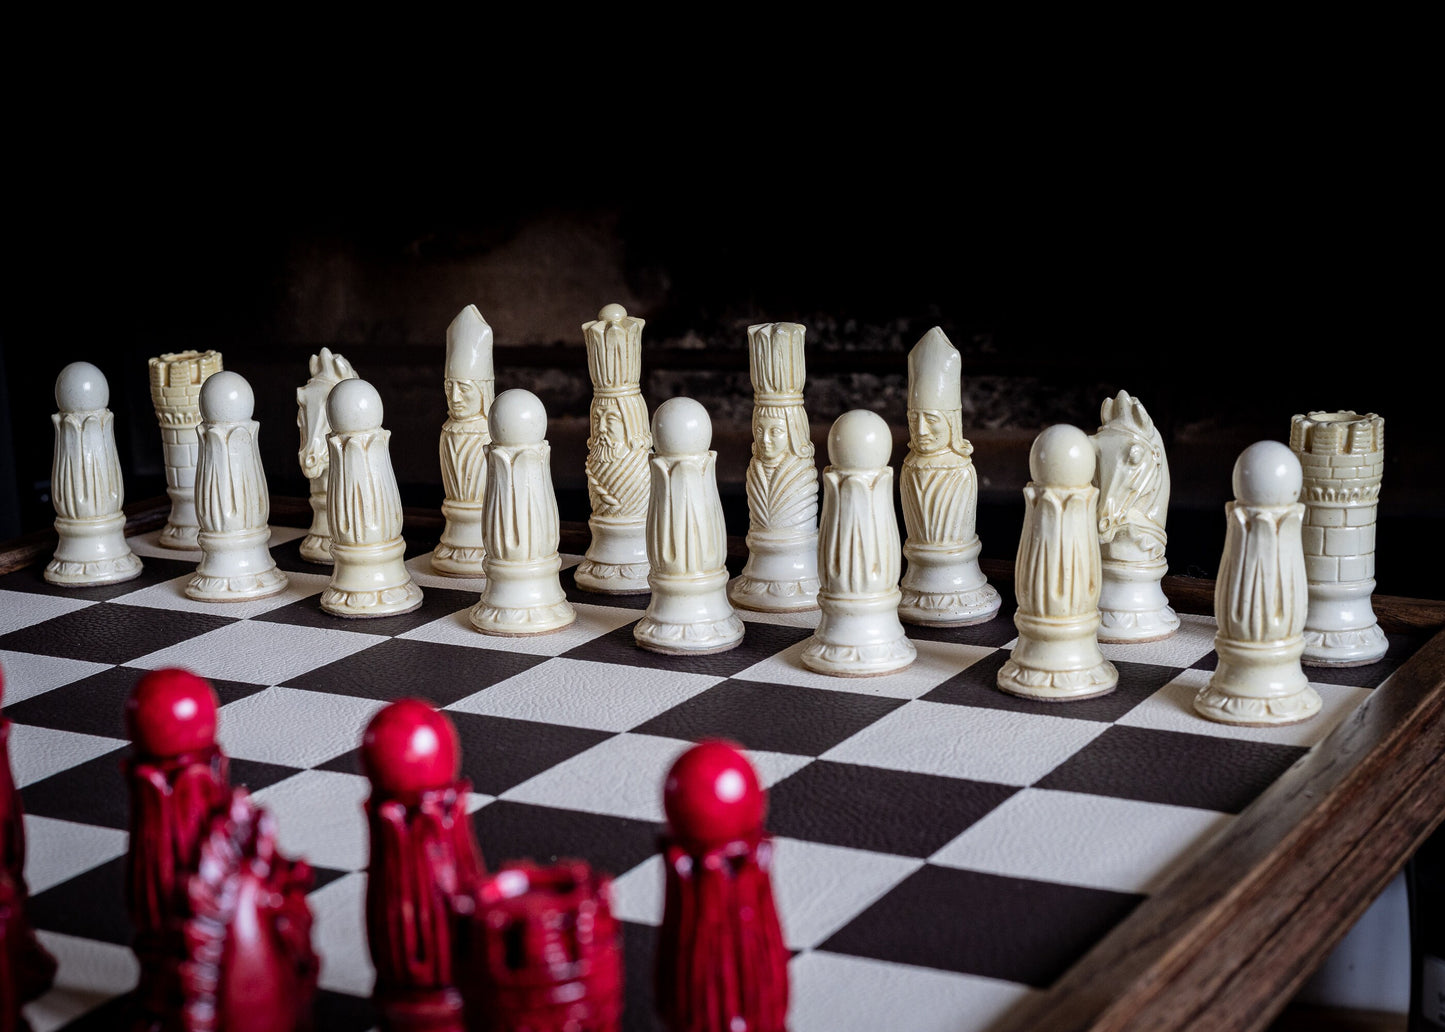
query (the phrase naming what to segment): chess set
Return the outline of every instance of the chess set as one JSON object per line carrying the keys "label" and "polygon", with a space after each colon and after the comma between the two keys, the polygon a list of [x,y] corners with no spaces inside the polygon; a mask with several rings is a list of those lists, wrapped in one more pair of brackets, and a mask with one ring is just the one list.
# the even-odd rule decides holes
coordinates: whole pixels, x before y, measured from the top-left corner
{"label": "chess set", "polygon": [[[754,1027],[792,1030],[1073,1028],[1126,999],[1146,1024],[1158,989],[1101,996],[1101,987],[1180,978],[1211,951],[1157,949],[1160,929],[1200,941],[1228,915],[1267,910],[1267,862],[1333,807],[1357,807],[1361,779],[1382,793],[1438,760],[1427,741],[1442,719],[1436,613],[1427,607],[1365,605],[1382,437],[1377,418],[1312,413],[1290,440],[1240,462],[1221,579],[1226,605],[1205,585],[1163,576],[1167,467],[1141,404],[1123,393],[1107,402],[1099,435],[1056,427],[1036,444],[1018,565],[981,562],[972,524],[968,453],[956,410],[958,355],[935,330],[910,355],[910,451],[899,478],[907,540],[895,524],[887,426],[869,412],[849,413],[834,427],[821,507],[802,399],[802,327],[753,327],[755,438],[746,547],[724,536],[702,405],[673,398],[649,421],[637,387],[641,322],[612,305],[585,327],[594,387],[587,529],[559,524],[546,466],[545,413],[526,391],[493,395],[489,327],[470,307],[449,331],[442,516],[402,512],[386,455],[379,394],[339,357],[323,350],[298,396],[309,504],[271,502],[255,454],[248,385],[208,355],[163,356],[151,369],[167,454],[170,504],[132,513],[94,508],[118,477],[106,457],[94,376],[57,389],[57,548],[11,552],[0,580],[0,649],[10,756],[26,829],[24,920],[57,964],[52,986],[23,1010],[35,1030],[127,1027],[158,964],[126,901],[137,757],[146,755],[126,709],[147,671],[189,670],[215,689],[214,747],[247,799],[230,807],[254,848],[258,807],[280,853],[310,871],[284,891],[294,929],[305,912],[315,1028],[514,1028],[471,1013],[447,1026],[396,1003],[398,990],[455,989],[470,1010],[508,1010],[485,976],[397,976],[396,952],[436,948],[435,931],[378,936],[368,903],[385,782],[362,737],[408,700],[425,699],[456,733],[448,828],[479,848],[475,871],[442,893],[463,916],[494,912],[507,864],[561,865],[604,902],[616,970],[598,961],[596,1029],[726,1029],[729,1011],[680,1018],[719,974]],[[696,840],[728,855],[729,884],[775,899],[778,947],[715,888],[703,908],[777,963],[734,968],[679,931],[677,870],[712,869],[677,853]],[[742,746],[764,828],[688,830],[663,788],[670,772],[719,738]],[[1333,821],[1328,835],[1370,838],[1409,807],[1375,804],[1369,826]],[[1376,770],[1403,727],[1424,742],[1382,780]],[[1218,992],[1235,959],[1192,981]],[[1397,709],[1392,731],[1359,728]],[[1290,922],[1256,922],[1265,941]]]}

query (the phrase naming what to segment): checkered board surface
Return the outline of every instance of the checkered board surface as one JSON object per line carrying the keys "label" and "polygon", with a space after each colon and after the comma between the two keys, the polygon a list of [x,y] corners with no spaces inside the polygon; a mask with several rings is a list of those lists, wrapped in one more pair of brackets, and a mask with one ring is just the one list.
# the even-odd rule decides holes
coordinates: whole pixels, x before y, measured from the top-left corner
{"label": "checkered board surface", "polygon": [[61,964],[57,988],[27,1011],[36,1029],[110,1029],[136,974],[122,892],[128,802],[121,776],[123,702],[142,670],[181,665],[210,678],[221,699],[220,734],[234,777],[277,816],[283,848],[316,866],[314,943],[322,959],[318,1027],[333,1032],[375,1028],[362,908],[367,852],[357,745],[365,722],[389,700],[420,695],[445,708],[462,739],[475,829],[487,862],[579,856],[615,877],[615,909],[624,922],[629,1029],[652,1029],[650,974],[664,878],[656,849],[664,771],[691,741],[720,735],[745,744],[770,794],[768,826],[777,839],[775,886],[791,959],[793,1032],[959,1032],[983,1028],[1053,981],[1353,709],[1417,644],[1400,638],[1380,665],[1312,675],[1325,704],[1317,720],[1284,729],[1234,729],[1196,718],[1190,702],[1214,665],[1212,620],[1186,616],[1180,633],[1162,643],[1104,647],[1121,672],[1118,690],[1103,698],[1064,705],[1029,702],[997,692],[994,678],[1015,638],[1012,598],[990,624],[951,630],[908,628],[919,657],[909,670],[876,679],[833,679],[805,671],[798,657],[817,615],[748,615],[744,644],[720,655],[677,659],[640,651],[631,637],[647,596],[610,599],[576,590],[568,561],[562,579],[580,619],[564,632],[532,638],[485,637],[466,622],[481,584],[429,574],[429,541],[411,541],[407,561],[426,596],[421,609],[401,617],[356,621],[327,616],[318,605],[328,572],[298,558],[300,530],[275,528],[271,549],[291,581],[281,596],[229,606],[191,602],[181,592],[194,564],[144,534],[131,541],[146,567],[137,581],[77,591],[47,586],[37,566],[0,577],[0,661],[6,673],[12,759],[26,810],[32,918]]}

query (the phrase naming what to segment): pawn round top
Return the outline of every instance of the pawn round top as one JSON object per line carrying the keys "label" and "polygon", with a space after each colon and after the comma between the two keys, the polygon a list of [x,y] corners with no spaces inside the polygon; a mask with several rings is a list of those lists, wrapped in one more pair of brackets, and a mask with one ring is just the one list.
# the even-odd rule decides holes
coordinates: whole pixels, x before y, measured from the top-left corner
{"label": "pawn round top", "polygon": [[1031,448],[1029,462],[1031,480],[1039,484],[1057,487],[1084,487],[1092,484],[1097,460],[1096,448],[1088,435],[1078,428],[1067,424],[1057,424],[1047,428],[1037,436]]}
{"label": "pawn round top", "polygon": [[206,378],[201,388],[199,402],[202,419],[207,422],[239,422],[251,419],[254,409],[254,394],[248,382],[240,374],[233,371],[219,371]]}
{"label": "pawn round top", "polygon": [[1276,441],[1261,441],[1250,446],[1241,453],[1234,466],[1232,480],[1234,495],[1239,502],[1249,505],[1275,506],[1292,504],[1298,500],[1302,485],[1302,470],[1300,462],[1288,446]]}
{"label": "pawn round top", "polygon": [[674,397],[662,403],[655,411],[652,422],[652,431],[655,449],[658,455],[674,456],[705,453],[710,449],[712,433],[710,416],[704,407],[694,399],[686,397]]}
{"label": "pawn round top", "polygon": [[326,403],[327,416],[333,432],[347,433],[379,429],[383,421],[383,407],[379,393],[369,382],[358,378],[341,380],[329,392]]}
{"label": "pawn round top", "polygon": [[99,368],[89,362],[79,361],[67,365],[58,375],[55,386],[55,398],[58,409],[62,412],[76,412],[91,411],[106,408],[109,401],[108,381]]}
{"label": "pawn round top", "polygon": [[495,443],[509,446],[538,444],[546,438],[547,418],[545,409],[538,396],[524,389],[512,388],[496,396],[488,413],[490,432]]}
{"label": "pawn round top", "polygon": [[892,450],[892,434],[885,420],[876,413],[866,409],[856,409],[845,412],[835,420],[828,437],[828,452],[830,465],[842,469],[856,470],[879,469],[888,465]]}
{"label": "pawn round top", "polygon": [[766,796],[753,768],[739,748],[724,741],[707,741],[692,747],[673,764],[664,783],[664,807],[670,828],[681,844],[689,850],[706,851],[736,840],[752,837],[761,831],[766,808]]}
{"label": "pawn round top", "polygon": [[125,705],[125,717],[129,735],[138,754],[160,757],[173,757],[213,748],[216,738],[218,700],[209,682],[188,670],[176,668],[164,668],[147,673],[138,680]]}
{"label": "pawn round top", "polygon": [[412,794],[450,786],[457,781],[460,771],[460,746],[456,731],[450,720],[428,703],[418,699],[404,699],[386,706],[370,721],[363,735],[361,757],[363,769],[377,790],[385,794]]}
{"label": "pawn round top", "polygon": [[598,320],[611,324],[618,324],[627,317],[627,311],[621,304],[615,303],[610,303],[602,308],[598,314]]}

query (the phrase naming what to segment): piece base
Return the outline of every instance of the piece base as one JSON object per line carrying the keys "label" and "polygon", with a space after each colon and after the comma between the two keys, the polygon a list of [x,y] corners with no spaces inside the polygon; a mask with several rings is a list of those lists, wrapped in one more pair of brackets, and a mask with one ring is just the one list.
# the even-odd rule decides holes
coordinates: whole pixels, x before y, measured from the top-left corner
{"label": "piece base", "polygon": [[1388,650],[1388,640],[1377,623],[1367,628],[1328,632],[1314,631],[1307,628],[1304,632],[1304,649],[1300,662],[1305,666],[1328,668],[1344,668],[1370,665],[1382,659]]}
{"label": "piece base", "polygon": [[331,538],[309,533],[303,539],[299,549],[299,553],[302,559],[316,564],[329,566],[334,565],[334,559],[331,552]]}
{"label": "piece base", "polygon": [[141,560],[132,553],[117,558],[88,562],[53,560],[46,566],[43,576],[48,583],[69,587],[97,586],[123,582],[136,578],[142,573]]}
{"label": "piece base", "polygon": [[1107,660],[1087,669],[1057,672],[1040,670],[1024,666],[1011,657],[997,673],[996,685],[1000,691],[1019,697],[1048,702],[1068,702],[1100,697],[1111,693],[1117,688],[1118,678],[1117,669]]}
{"label": "piece base", "polygon": [[478,548],[453,548],[439,544],[432,553],[430,565],[433,572],[439,575],[452,577],[485,578],[485,550]]}
{"label": "piece base", "polygon": [[901,596],[898,612],[899,619],[913,625],[929,627],[962,627],[988,622],[998,614],[1002,605],[1001,595],[990,584],[969,592],[945,594],[926,593],[907,588],[900,588]]}
{"label": "piece base", "polygon": [[1255,698],[1231,696],[1206,683],[1195,698],[1194,709],[1200,715],[1215,722],[1244,727],[1269,727],[1289,725],[1303,722],[1317,715],[1322,707],[1322,700],[1316,691],[1309,686],[1288,696],[1273,698]]}
{"label": "piece base", "polygon": [[409,581],[403,585],[378,591],[346,591],[328,587],[322,594],[320,603],[323,610],[334,615],[352,619],[365,619],[401,615],[412,612],[421,606],[423,599],[422,590]]}
{"label": "piece base", "polygon": [[184,589],[186,597],[199,601],[219,603],[252,601],[281,593],[287,586],[288,580],[282,572],[274,567],[260,573],[229,578],[195,574]]}
{"label": "piece base", "polygon": [[1100,643],[1121,644],[1143,643],[1164,640],[1176,633],[1182,623],[1172,607],[1165,606],[1160,609],[1141,612],[1125,610],[1100,610],[1100,624],[1097,637]]}
{"label": "piece base", "polygon": [[883,676],[901,671],[912,665],[918,656],[915,646],[905,636],[888,643],[854,646],[828,643],[815,636],[808,640],[800,657],[802,664],[811,671],[829,676],[855,678]]}
{"label": "piece base", "polygon": [[817,579],[805,579],[794,581],[761,580],[744,574],[730,581],[727,586],[727,597],[734,607],[754,612],[779,613],[814,611],[820,608],[817,598],[820,585]]}
{"label": "piece base", "polygon": [[634,640],[638,646],[648,651],[669,655],[703,655],[729,651],[742,643],[745,633],[744,623],[734,615],[721,620],[698,624],[681,624],[663,622],[646,615],[633,627]]}
{"label": "piece base", "polygon": [[626,595],[645,594],[651,590],[647,580],[651,566],[647,563],[623,564],[604,563],[585,558],[575,569],[574,581],[579,589],[598,594],[613,595]]}
{"label": "piece base", "polygon": [[481,600],[469,611],[468,619],[475,630],[488,635],[502,637],[530,637],[557,632],[577,622],[577,613],[566,599],[556,603],[525,608],[498,607]]}
{"label": "piece base", "polygon": [[162,547],[179,551],[200,551],[198,540],[199,526],[180,526],[168,523],[160,533],[157,539],[157,544]]}

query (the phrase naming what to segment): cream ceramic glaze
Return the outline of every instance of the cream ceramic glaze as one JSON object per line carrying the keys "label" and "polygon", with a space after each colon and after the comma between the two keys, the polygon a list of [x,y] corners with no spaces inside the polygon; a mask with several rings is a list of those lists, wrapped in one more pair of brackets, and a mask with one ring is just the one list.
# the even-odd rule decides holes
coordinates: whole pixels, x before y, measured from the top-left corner
{"label": "cream ceramic glaze", "polygon": [[357,374],[345,358],[323,348],[309,359],[310,378],[305,385],[297,390],[298,422],[301,443],[298,456],[303,474],[309,480],[309,503],[313,514],[312,523],[300,546],[300,556],[310,562],[328,565],[332,564],[330,528],[327,518],[327,499],[329,460],[327,437],[331,429],[326,406],[330,390],[342,380],[356,378]]}
{"label": "cream ceramic glaze", "polygon": [[493,332],[474,304],[466,306],[448,326],[444,386],[449,416],[442,429],[439,448],[444,497],[441,510],[446,523],[431,559],[432,569],[441,575],[483,577],[485,549],[482,525],[486,482],[486,446],[491,440],[488,418],[494,395]]}
{"label": "cream ceramic glaze", "polygon": [[149,360],[151,396],[161,430],[168,494],[172,504],[168,520],[158,539],[159,545],[180,550],[196,550],[199,527],[194,506],[194,493],[198,447],[197,429],[201,419],[199,399],[201,388],[207,378],[222,369],[222,356],[216,351],[187,351],[180,353],[168,353]]}

